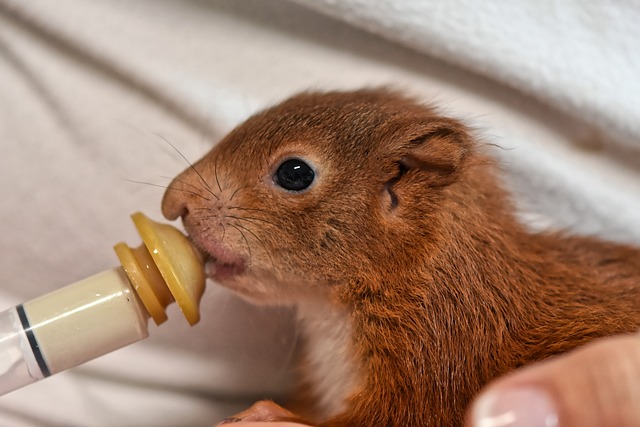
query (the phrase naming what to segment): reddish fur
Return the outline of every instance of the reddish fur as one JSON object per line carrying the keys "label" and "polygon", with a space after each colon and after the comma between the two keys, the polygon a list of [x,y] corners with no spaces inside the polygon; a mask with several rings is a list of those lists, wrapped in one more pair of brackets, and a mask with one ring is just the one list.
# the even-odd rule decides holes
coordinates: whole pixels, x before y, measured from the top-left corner
{"label": "reddish fur", "polygon": [[[363,381],[349,398],[345,412],[320,423],[325,426],[460,426],[469,400],[486,382],[515,368],[566,351],[598,337],[633,331],[640,326],[640,251],[633,247],[559,233],[530,233],[516,220],[511,202],[495,176],[491,160],[483,154],[465,126],[403,96],[384,90],[367,90],[348,93],[302,94],[258,115],[237,128],[195,166],[222,201],[193,196],[193,188],[206,195],[201,179],[188,169],[172,185],[163,202],[163,210],[170,219],[182,215],[188,230],[200,246],[224,251],[228,259],[246,261],[245,277],[220,281],[250,299],[292,303],[307,298],[324,298],[347,312],[353,331],[351,350]],[[315,188],[302,195],[285,194],[268,182],[282,155],[306,155],[322,166]],[[243,238],[230,224],[239,220],[224,216],[230,204],[263,211],[234,211],[252,231]],[[250,280],[263,280],[265,291],[257,295],[251,294]],[[220,223],[229,228],[222,237]],[[406,170],[399,175],[399,162]]]}

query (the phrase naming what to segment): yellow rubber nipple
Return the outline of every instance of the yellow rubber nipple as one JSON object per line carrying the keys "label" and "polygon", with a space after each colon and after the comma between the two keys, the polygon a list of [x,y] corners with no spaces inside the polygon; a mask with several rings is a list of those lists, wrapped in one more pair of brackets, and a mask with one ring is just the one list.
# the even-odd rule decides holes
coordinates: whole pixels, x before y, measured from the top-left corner
{"label": "yellow rubber nipple", "polygon": [[118,243],[114,249],[129,279],[149,314],[158,325],[167,320],[166,306],[175,300],[190,325],[194,325],[200,318],[199,305],[205,286],[205,277],[202,258],[182,232],[170,225],[153,221],[138,211],[131,216],[144,244],[137,248],[130,248],[124,243]]}

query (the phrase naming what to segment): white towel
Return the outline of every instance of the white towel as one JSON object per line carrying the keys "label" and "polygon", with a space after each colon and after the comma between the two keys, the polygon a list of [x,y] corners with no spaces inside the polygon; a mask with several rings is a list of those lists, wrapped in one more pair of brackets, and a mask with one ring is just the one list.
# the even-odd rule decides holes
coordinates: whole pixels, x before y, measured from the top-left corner
{"label": "white towel", "polygon": [[571,115],[601,132],[616,137],[605,142],[640,152],[640,2],[631,0],[613,0],[605,2],[590,2],[578,0],[510,1],[492,1],[480,3],[472,0],[399,0],[295,0],[302,5],[313,8],[411,48],[480,74],[525,93]]}

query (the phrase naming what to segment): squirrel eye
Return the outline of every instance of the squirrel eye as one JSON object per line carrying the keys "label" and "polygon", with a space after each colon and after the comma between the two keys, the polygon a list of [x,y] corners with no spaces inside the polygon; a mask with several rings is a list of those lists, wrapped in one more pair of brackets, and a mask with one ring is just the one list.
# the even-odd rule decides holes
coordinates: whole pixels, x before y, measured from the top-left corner
{"label": "squirrel eye", "polygon": [[290,191],[299,192],[309,187],[312,183],[315,177],[315,173],[311,167],[301,159],[293,158],[285,161],[279,166],[274,177],[274,181],[281,187]]}

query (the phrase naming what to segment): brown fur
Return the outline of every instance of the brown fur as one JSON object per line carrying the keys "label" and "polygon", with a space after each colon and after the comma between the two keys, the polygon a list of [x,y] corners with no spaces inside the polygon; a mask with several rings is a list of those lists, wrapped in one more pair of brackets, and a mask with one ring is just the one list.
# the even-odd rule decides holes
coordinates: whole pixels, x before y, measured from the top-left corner
{"label": "brown fur", "polygon": [[[175,179],[163,202],[163,213],[172,220],[181,215],[195,242],[221,263],[232,265],[233,274],[217,277],[218,281],[254,302],[294,304],[322,300],[345,313],[349,330],[348,354],[356,363],[358,381],[339,414],[330,416],[311,410],[316,422],[326,426],[461,426],[466,405],[478,390],[490,380],[513,369],[568,350],[602,336],[634,331],[640,326],[640,255],[639,249],[584,237],[572,237],[559,233],[530,233],[516,220],[512,204],[496,178],[491,160],[483,154],[467,127],[392,91],[366,90],[354,92],[304,93],[253,117],[232,132],[199,162]],[[318,167],[315,185],[303,194],[288,194],[272,182],[275,169],[287,156],[300,156]]]}

